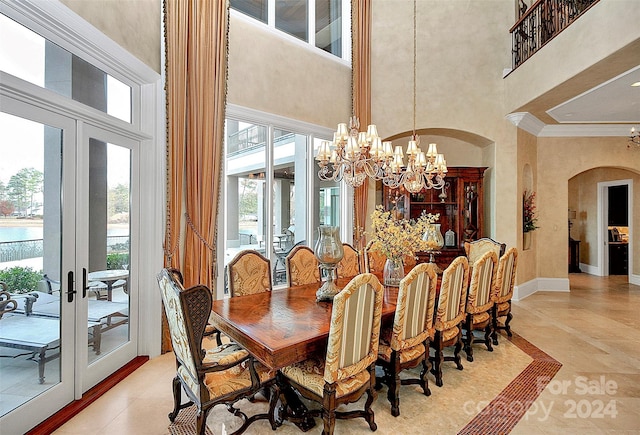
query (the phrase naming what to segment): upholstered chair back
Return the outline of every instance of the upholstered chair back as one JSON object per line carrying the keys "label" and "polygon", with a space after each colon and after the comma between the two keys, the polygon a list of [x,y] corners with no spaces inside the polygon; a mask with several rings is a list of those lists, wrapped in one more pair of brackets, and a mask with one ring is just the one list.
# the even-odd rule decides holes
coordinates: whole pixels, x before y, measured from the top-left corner
{"label": "upholstered chair back", "polygon": [[337,269],[338,277],[352,277],[358,275],[360,272],[360,259],[359,252],[351,245],[347,243],[343,243],[343,247],[344,255],[342,259],[338,264]]}
{"label": "upholstered chair back", "polygon": [[384,265],[386,261],[386,256],[381,252],[377,250],[373,249],[373,241],[370,241],[365,249],[365,268],[366,272],[371,273],[383,273]]}
{"label": "upholstered chair back", "polygon": [[231,297],[249,295],[263,292],[271,290],[272,280],[270,261],[257,251],[253,250],[245,250],[238,253],[231,262],[227,265],[228,275],[228,284]]}
{"label": "upholstered chair back", "polygon": [[429,336],[433,329],[436,291],[437,287],[437,276],[432,264],[428,263],[423,263],[415,266],[400,282],[393,328],[390,343],[392,349],[398,351],[416,346],[424,342]]}
{"label": "upholstered chair back", "polygon": [[496,253],[497,258],[500,258],[505,252],[506,244],[498,242],[490,238],[483,238],[470,242],[465,242],[464,247],[470,268],[473,268],[475,262],[485,253],[491,251]]}
{"label": "upholstered chair back", "polygon": [[470,314],[474,314],[487,312],[493,305],[492,297],[494,292],[497,266],[497,257],[496,253],[492,251],[487,251],[475,263],[473,269],[468,294],[466,312]]}
{"label": "upholstered chair back", "polygon": [[306,246],[295,246],[285,260],[286,273],[288,286],[302,285],[320,282],[319,263],[312,249]]}
{"label": "upholstered chair back", "polygon": [[464,257],[460,256],[455,259],[443,273],[439,297],[438,308],[436,316],[435,329],[442,331],[455,327],[464,320],[469,271],[468,260]]}
{"label": "upholstered chair back", "polygon": [[375,275],[366,273],[355,277],[334,297],[332,311],[324,375],[324,380],[329,383],[334,383],[348,378],[369,368],[377,359],[384,288]]}
{"label": "upholstered chair back", "polygon": [[212,294],[206,286],[197,286],[184,290],[179,282],[175,280],[175,275],[165,269],[158,275],[158,281],[166,313],[173,351],[179,363],[179,374],[188,385],[195,396],[200,397],[200,383],[197,369],[198,365],[193,356],[203,353],[200,346],[206,325],[208,320],[212,302]]}
{"label": "upholstered chair back", "polygon": [[495,292],[493,298],[493,302],[500,304],[511,300],[514,288],[518,256],[518,252],[516,248],[512,247],[501,257],[499,261],[495,284]]}

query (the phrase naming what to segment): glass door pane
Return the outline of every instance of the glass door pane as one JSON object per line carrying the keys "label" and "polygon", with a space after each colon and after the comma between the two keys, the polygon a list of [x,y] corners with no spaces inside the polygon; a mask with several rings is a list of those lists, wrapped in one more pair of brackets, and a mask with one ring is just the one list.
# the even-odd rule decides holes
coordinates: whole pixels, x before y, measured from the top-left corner
{"label": "glass door pane", "polygon": [[267,219],[266,211],[268,191],[266,189],[266,159],[267,127],[228,119],[226,123],[226,156],[225,160],[226,188],[226,235],[224,265],[226,266],[240,250],[251,249],[256,250],[266,256],[267,223],[271,221]]}
{"label": "glass door pane", "polygon": [[134,307],[136,291],[132,281],[136,272],[132,256],[132,245],[133,224],[136,214],[132,207],[134,195],[134,173],[132,169],[137,142],[119,136],[96,128],[86,127],[87,133],[82,143],[78,171],[80,178],[80,203],[78,232],[80,233],[78,251],[82,255],[77,267],[86,270],[85,288],[82,308],[79,314],[79,320],[85,317],[89,328],[85,333],[99,344],[85,354],[79,353],[79,364],[86,368],[82,387],[84,391],[110,374],[136,355],[137,316]]}
{"label": "glass door pane", "polygon": [[[63,245],[63,215],[71,218],[64,228],[68,230],[73,227],[73,213],[63,213],[62,197],[63,190],[73,199],[73,185],[67,184],[68,189],[63,189],[63,149],[71,152],[74,142],[74,121],[3,98],[0,116],[0,156],[0,278],[3,292],[0,298],[0,428],[8,433],[21,433],[35,421],[40,421],[73,399],[74,345],[74,303],[68,300],[67,288],[68,276],[62,271],[72,270],[74,254],[72,243]],[[83,346],[93,346],[92,338],[83,340]],[[48,121],[46,123],[27,119],[26,116]],[[74,162],[72,155],[67,162]]]}

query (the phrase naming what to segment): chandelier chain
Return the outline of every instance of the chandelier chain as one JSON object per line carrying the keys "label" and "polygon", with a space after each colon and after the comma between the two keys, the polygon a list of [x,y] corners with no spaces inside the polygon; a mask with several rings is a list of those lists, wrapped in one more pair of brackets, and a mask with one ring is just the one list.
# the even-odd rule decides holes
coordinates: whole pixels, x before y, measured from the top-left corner
{"label": "chandelier chain", "polygon": [[416,0],[414,0],[413,5],[413,71],[413,130],[412,139],[417,141],[416,128],[417,96],[416,98],[417,92],[417,23],[417,4]]}

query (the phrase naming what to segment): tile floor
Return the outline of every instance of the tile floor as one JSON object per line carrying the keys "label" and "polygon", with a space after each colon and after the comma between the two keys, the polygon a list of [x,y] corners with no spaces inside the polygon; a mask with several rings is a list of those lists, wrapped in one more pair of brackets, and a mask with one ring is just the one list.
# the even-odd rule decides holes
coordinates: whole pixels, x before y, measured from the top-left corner
{"label": "tile floor", "polygon": [[[526,409],[523,416],[506,430],[514,434],[589,434],[640,433],[640,315],[640,287],[628,284],[625,277],[600,278],[584,274],[571,274],[571,293],[539,292],[513,305],[513,330],[525,341],[536,347],[563,365],[550,381],[528,353],[503,337],[492,354],[478,344],[474,350],[475,361],[470,363],[463,359],[464,371],[445,367],[443,388],[439,388],[430,382],[432,395],[424,398],[414,386],[403,386],[401,392],[401,416],[392,418],[386,400],[386,386],[379,394],[374,406],[379,433],[409,434],[424,433],[474,433],[471,422],[489,402],[504,397],[504,392],[514,388],[514,379],[525,377],[534,383],[533,390],[520,391],[499,406],[497,411],[507,420],[514,420],[514,413]],[[171,383],[175,368],[172,354],[166,354],[151,360],[55,432],[59,435],[84,434],[169,434],[167,414],[172,408]],[[237,423],[223,407],[217,407],[209,414],[208,425],[213,434],[229,433]],[[371,434],[363,419],[337,421],[336,434]],[[270,427],[264,420],[249,427],[247,434],[271,433]],[[275,432],[283,435],[301,433],[295,426],[286,423]],[[249,412],[266,409],[265,402],[247,403],[241,407]],[[318,425],[307,433],[321,434],[321,420]],[[506,433],[499,430],[484,431],[475,433]]]}

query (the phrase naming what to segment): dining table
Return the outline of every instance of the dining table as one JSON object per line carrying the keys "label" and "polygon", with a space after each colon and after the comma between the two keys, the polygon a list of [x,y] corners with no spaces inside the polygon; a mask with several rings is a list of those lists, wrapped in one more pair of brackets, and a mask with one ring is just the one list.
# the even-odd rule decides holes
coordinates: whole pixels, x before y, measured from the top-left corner
{"label": "dining table", "polygon": [[[274,370],[308,359],[314,355],[326,355],[332,308],[332,301],[316,302],[316,292],[322,283],[313,283],[308,285],[293,286],[255,294],[222,299],[213,302],[210,320],[214,326],[245,349],[264,365]],[[280,415],[286,414],[301,430],[306,431],[315,425],[313,418],[309,417],[305,406],[298,400],[295,392],[283,389],[289,409],[285,412],[281,411]],[[385,286],[382,310],[382,324],[392,324],[398,293],[398,287]],[[344,288],[351,278],[339,278],[336,283],[339,288]]]}
{"label": "dining table", "polygon": [[[213,325],[243,347],[265,366],[275,370],[297,362],[301,362],[318,353],[326,352],[330,326],[332,302],[316,302],[316,292],[322,283],[313,283],[308,285],[293,286],[255,294],[217,300],[213,302],[211,320]],[[385,286],[382,310],[382,323],[392,322],[398,294],[398,287]],[[342,289],[352,278],[339,278],[336,283]]]}

